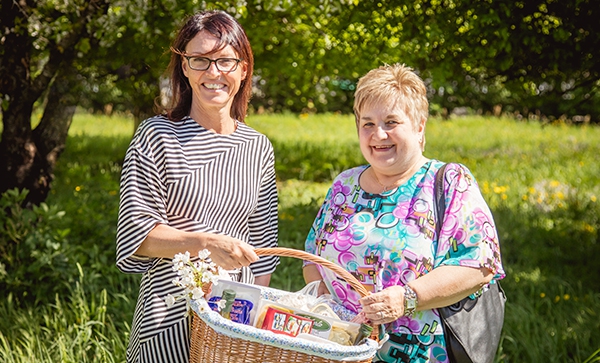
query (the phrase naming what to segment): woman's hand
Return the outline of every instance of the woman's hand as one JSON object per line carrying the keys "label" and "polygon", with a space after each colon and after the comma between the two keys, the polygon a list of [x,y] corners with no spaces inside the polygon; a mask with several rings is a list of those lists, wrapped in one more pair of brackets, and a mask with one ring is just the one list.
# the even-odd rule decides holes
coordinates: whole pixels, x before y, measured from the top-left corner
{"label": "woman's hand", "polygon": [[212,234],[205,234],[206,244],[205,248],[211,252],[210,259],[216,264],[227,270],[239,268],[243,266],[247,266],[251,263],[256,261],[259,259],[252,246],[238,239],[224,235]]}
{"label": "woman's hand", "polygon": [[400,286],[391,286],[378,293],[371,294],[360,299],[359,302],[363,307],[362,314],[374,324],[383,324],[392,322],[398,319],[404,315],[404,288]]}

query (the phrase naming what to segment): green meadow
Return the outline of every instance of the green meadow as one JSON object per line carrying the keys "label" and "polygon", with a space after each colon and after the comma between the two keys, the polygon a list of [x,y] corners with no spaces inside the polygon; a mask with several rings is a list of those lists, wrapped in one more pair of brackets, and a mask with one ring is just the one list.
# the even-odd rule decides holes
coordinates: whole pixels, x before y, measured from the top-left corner
{"label": "green meadow", "polygon": [[[502,284],[508,296],[505,324],[496,362],[600,362],[600,219],[600,162],[600,127],[575,126],[472,116],[447,120],[432,118],[427,125],[426,157],[463,163],[472,170],[494,215],[500,235],[503,260],[507,274]],[[24,240],[23,246],[35,246],[47,265],[31,264],[15,270],[13,281],[17,292],[5,295],[0,301],[0,362],[123,362],[140,276],[122,274],[114,267],[115,236],[121,163],[133,131],[133,121],[126,117],[77,114],[71,127],[66,149],[59,160],[51,193],[46,203],[35,211],[35,216],[14,206],[19,195],[5,195],[1,205],[13,207],[15,229]],[[247,124],[268,135],[275,148],[279,193],[280,246],[301,249],[308,230],[333,177],[342,170],[364,163],[358,144],[353,117],[348,115],[251,115]],[[303,286],[300,261],[284,258],[273,278],[273,287],[295,292]]]}

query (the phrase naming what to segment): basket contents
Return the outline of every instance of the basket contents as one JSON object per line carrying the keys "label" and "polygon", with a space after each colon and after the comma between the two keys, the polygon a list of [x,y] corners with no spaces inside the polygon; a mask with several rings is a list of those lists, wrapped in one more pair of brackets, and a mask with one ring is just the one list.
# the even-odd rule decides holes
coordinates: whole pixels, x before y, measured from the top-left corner
{"label": "basket contents", "polygon": [[[335,343],[348,346],[362,343],[365,333],[361,329],[361,324],[341,319],[334,309],[336,302],[328,295],[318,297],[297,292],[293,293],[281,292],[277,296],[258,293],[252,289],[261,291],[265,288],[223,280],[219,280],[213,289],[209,301],[210,309],[223,314],[222,296],[229,292],[229,290],[234,290],[236,297],[230,313],[230,320],[288,336],[309,339],[313,336],[330,343]],[[342,316],[353,317],[357,314],[349,314],[345,312]],[[251,319],[251,311],[254,319]]]}
{"label": "basket contents", "polygon": [[[209,286],[201,286],[205,294],[200,297],[190,294],[186,296],[190,308],[193,312],[190,339],[190,363],[218,362],[225,363],[277,363],[286,362],[307,363],[371,363],[379,345],[376,340],[363,338],[369,329],[361,329],[361,318],[365,315],[350,311],[331,297],[317,296],[318,289],[307,290],[308,286],[299,292],[292,293],[272,288],[229,281],[226,277],[209,281],[198,275],[194,282],[211,282]],[[350,284],[363,297],[369,293],[360,282],[347,271],[331,262],[305,252],[286,248],[256,248],[255,252],[260,256],[269,255],[286,256],[300,258],[319,264],[333,271]],[[235,300],[230,313],[231,320],[225,318],[218,312],[224,307],[223,290],[232,289],[236,294],[235,299],[249,301],[249,318],[246,324],[237,323]],[[212,298],[212,306],[207,305]]]}

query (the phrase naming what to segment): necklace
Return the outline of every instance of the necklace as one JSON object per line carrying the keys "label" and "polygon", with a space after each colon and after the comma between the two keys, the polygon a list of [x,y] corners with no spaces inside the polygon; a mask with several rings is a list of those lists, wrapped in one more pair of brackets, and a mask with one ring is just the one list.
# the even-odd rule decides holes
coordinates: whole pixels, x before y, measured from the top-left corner
{"label": "necklace", "polygon": [[386,186],[380,182],[375,172],[375,171],[372,170],[372,173],[376,181],[383,189],[381,193],[384,193],[389,190],[393,187],[396,187],[397,181],[394,183]]}

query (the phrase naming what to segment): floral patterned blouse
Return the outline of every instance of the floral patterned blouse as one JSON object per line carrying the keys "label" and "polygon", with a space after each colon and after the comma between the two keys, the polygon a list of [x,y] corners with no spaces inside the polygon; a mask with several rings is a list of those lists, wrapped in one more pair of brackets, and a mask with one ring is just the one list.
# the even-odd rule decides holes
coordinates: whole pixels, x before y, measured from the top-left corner
{"label": "floral patterned blouse", "polygon": [[[336,263],[352,273],[369,291],[377,292],[394,285],[404,285],[442,265],[458,265],[476,268],[485,267],[494,272],[494,280],[502,279],[505,274],[502,266],[498,237],[492,215],[471,172],[462,164],[449,164],[446,169],[444,187],[446,206],[440,237],[436,236],[436,221],[433,192],[435,173],[444,164],[436,160],[429,160],[404,184],[394,189],[378,194],[368,193],[361,188],[359,181],[362,173],[371,166],[366,165],[343,171],[333,182],[317,215],[305,243],[306,251]],[[429,335],[443,335],[437,310],[417,311],[412,318],[403,317],[387,325],[388,332],[404,334]],[[359,296],[347,283],[319,265],[320,272],[329,288],[346,307],[356,312],[360,311]]]}

